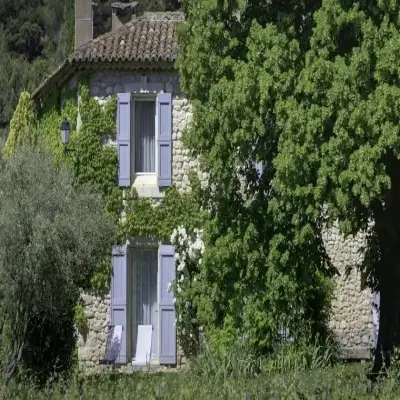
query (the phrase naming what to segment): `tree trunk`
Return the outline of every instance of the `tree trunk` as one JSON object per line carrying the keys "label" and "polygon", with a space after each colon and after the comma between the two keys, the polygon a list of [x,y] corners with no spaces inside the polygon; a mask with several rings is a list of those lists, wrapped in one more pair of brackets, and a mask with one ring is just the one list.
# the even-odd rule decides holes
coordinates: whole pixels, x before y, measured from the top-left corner
{"label": "tree trunk", "polygon": [[28,326],[28,311],[23,309],[21,300],[16,304],[16,311],[12,337],[7,339],[11,341],[9,350],[6,361],[4,362],[3,369],[3,376],[5,385],[7,385],[13,377],[17,375],[18,371],[18,367],[21,361],[24,349],[25,343],[25,339]]}
{"label": "tree trunk", "polygon": [[[372,372],[375,374],[386,371],[386,370],[390,365],[390,361],[394,346],[400,346],[399,335],[399,317],[400,311],[399,307],[400,299],[399,293],[400,281],[399,277],[392,274],[387,274],[388,276],[386,279],[382,279],[381,283],[380,300],[380,310],[379,333],[373,368]],[[392,279],[390,283],[389,276],[392,276]],[[389,269],[388,265],[386,268]]]}
{"label": "tree trunk", "polygon": [[8,358],[4,365],[3,373],[4,381],[5,385],[9,385],[8,384],[13,377],[17,374],[18,370],[18,366],[21,360],[24,346],[24,344],[20,344],[16,349]]}
{"label": "tree trunk", "polygon": [[385,199],[385,204],[381,206],[379,211],[374,214],[375,220],[375,228],[379,243],[380,257],[380,261],[376,271],[380,294],[380,314],[378,339],[372,374],[375,375],[386,370],[390,366],[390,362],[394,347],[400,346],[400,162],[391,158],[387,171],[391,178],[391,188]]}

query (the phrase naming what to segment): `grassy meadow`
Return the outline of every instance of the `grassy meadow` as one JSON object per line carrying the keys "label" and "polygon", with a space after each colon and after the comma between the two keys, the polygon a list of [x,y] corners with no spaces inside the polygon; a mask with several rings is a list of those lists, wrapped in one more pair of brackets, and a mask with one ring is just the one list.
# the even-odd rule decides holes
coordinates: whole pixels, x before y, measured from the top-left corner
{"label": "grassy meadow", "polygon": [[371,367],[370,363],[339,363],[333,356],[335,352],[319,347],[305,347],[294,349],[290,346],[281,348],[273,358],[257,358],[237,349],[224,356],[216,356],[206,350],[184,370],[171,372],[135,372],[131,374],[124,374],[113,371],[89,376],[77,373],[68,383],[59,382],[40,390],[26,383],[13,381],[6,387],[1,388],[0,399],[53,399],[108,400],[147,399],[200,400],[281,399],[314,399],[318,400],[329,399],[400,399],[400,386],[398,378],[400,374],[400,364],[395,361],[387,377],[372,384],[366,376]]}

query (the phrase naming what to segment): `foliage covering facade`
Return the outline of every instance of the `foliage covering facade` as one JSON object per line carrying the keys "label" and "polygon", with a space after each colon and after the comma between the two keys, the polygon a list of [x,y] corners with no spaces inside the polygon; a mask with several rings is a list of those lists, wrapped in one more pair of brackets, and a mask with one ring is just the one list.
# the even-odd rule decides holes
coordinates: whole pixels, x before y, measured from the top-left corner
{"label": "foliage covering facade", "polygon": [[[217,189],[205,198],[214,205],[211,243],[219,254],[229,254],[227,243],[222,242],[221,233],[231,242],[235,234],[247,241],[257,234],[265,240],[264,264],[268,266],[269,294],[253,299],[254,304],[270,309],[267,300],[274,299],[285,307],[300,305],[300,314],[307,309],[307,285],[320,274],[326,275],[332,272],[321,238],[322,227],[338,220],[343,233],[350,234],[363,230],[368,236],[364,266],[370,287],[381,292],[381,318],[375,370],[379,370],[383,361],[387,364],[393,347],[398,341],[398,308],[400,303],[396,295],[399,276],[397,271],[398,233],[399,99],[397,57],[399,42],[399,5],[393,1],[366,1],[326,0],[321,2],[303,3],[294,8],[292,2],[248,3],[203,1],[199,8],[189,1],[185,3],[188,20],[182,43],[180,68],[184,88],[192,94],[196,108],[192,132],[187,137],[189,146],[197,151],[211,171],[211,178]],[[250,160],[263,161],[265,166],[263,177],[258,183],[254,169],[248,166],[245,171],[249,197],[263,200],[264,212],[250,221],[260,221],[260,227],[244,226],[234,216],[253,213],[252,202],[237,197],[238,180],[231,178],[231,171],[244,165]],[[301,300],[291,305],[294,293],[305,293]],[[215,297],[213,308],[221,303],[221,297]],[[240,246],[239,254],[249,254],[247,246],[244,252]],[[300,282],[306,285],[299,291]],[[256,313],[251,319],[258,321]]]}

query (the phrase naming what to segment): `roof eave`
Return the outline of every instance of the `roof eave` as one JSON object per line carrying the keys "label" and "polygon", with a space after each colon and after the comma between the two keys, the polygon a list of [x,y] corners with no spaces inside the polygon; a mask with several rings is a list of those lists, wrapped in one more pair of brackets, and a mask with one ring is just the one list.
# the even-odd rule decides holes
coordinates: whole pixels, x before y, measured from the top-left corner
{"label": "roof eave", "polygon": [[41,94],[51,87],[57,86],[59,85],[53,85],[55,80],[58,84],[57,79],[58,78],[64,76],[69,75],[68,73],[71,67],[71,62],[67,59],[49,76],[36,88],[31,97],[35,100],[39,99]]}
{"label": "roof eave", "polygon": [[76,60],[67,59],[47,78],[43,81],[33,93],[31,97],[35,100],[39,100],[44,95],[54,88],[63,86],[76,72],[84,70],[90,71],[101,70],[108,70],[112,69],[117,70],[146,71],[169,71],[171,72],[175,70],[175,61],[150,61],[146,62],[140,61],[117,61],[81,62],[74,61]]}

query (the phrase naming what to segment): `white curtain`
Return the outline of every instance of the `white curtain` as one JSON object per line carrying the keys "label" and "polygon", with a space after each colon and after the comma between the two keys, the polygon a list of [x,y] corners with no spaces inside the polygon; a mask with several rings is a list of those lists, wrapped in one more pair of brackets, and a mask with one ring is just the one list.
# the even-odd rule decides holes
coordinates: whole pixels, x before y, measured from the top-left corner
{"label": "white curtain", "polygon": [[157,249],[138,249],[133,251],[133,272],[132,276],[133,282],[132,286],[134,290],[133,295],[133,325],[132,329],[133,337],[133,356],[136,352],[136,348],[138,325],[153,325],[151,349],[151,354],[152,358],[157,357],[158,322],[158,305],[157,286],[158,264],[158,256]]}
{"label": "white curtain", "polygon": [[135,172],[144,173],[155,173],[155,102],[149,101],[135,101],[135,111],[134,115],[135,121]]}

